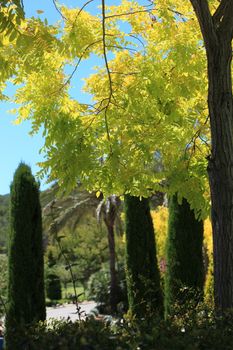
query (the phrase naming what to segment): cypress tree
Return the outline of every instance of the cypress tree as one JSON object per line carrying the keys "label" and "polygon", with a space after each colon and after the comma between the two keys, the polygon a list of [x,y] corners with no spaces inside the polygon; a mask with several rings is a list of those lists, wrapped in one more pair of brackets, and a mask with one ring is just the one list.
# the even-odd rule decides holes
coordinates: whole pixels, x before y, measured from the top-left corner
{"label": "cypress tree", "polygon": [[153,314],[158,312],[161,314],[163,307],[163,301],[160,283],[160,276],[157,262],[155,238],[153,224],[150,212],[149,200],[145,198],[139,199],[141,198],[129,195],[125,195],[125,202],[126,228],[126,271],[128,295],[129,307],[130,312],[138,318],[146,317],[145,315]]}
{"label": "cypress tree", "polygon": [[166,243],[167,267],[165,275],[165,311],[166,315],[172,314],[175,305],[181,305],[193,300],[198,297],[197,302],[202,295],[204,282],[204,265],[202,253],[203,235],[203,221],[199,221],[195,218],[194,211],[190,209],[190,205],[184,197],[181,204],[178,203],[177,194],[169,198],[169,217],[167,241]]}
{"label": "cypress tree", "polygon": [[46,318],[44,286],[44,269],[42,239],[42,225],[41,210],[39,198],[39,186],[32,175],[30,167],[21,162],[15,173],[13,181],[11,185],[10,224],[8,257],[9,261],[8,300],[6,319],[6,350],[15,350],[22,349],[20,342],[19,333],[26,325]]}

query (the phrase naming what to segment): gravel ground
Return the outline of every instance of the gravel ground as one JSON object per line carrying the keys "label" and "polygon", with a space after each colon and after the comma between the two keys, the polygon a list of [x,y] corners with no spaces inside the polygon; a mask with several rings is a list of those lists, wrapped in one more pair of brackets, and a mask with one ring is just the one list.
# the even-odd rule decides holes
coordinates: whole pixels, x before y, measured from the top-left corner
{"label": "gravel ground", "polygon": [[[78,319],[78,315],[76,311],[76,306],[73,304],[68,304],[64,305],[55,307],[49,307],[46,309],[47,313],[47,319],[53,318],[58,319],[65,319],[69,318],[73,321],[79,320]],[[82,314],[82,318],[85,318],[85,315],[88,315],[92,309],[96,308],[96,303],[91,301],[92,302],[83,302],[78,305],[81,307],[81,311],[85,311]]]}

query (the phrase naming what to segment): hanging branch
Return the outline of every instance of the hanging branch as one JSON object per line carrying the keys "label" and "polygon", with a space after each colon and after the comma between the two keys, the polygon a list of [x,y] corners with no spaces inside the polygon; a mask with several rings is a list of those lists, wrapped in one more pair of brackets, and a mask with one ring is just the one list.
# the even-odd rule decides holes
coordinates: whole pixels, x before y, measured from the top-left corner
{"label": "hanging branch", "polygon": [[85,47],[85,48],[81,54],[78,60],[78,61],[74,67],[73,71],[72,72],[67,79],[60,87],[60,88],[54,91],[47,95],[48,96],[50,96],[59,92],[60,92],[68,85],[75,74],[84,56],[90,48],[98,43],[102,42],[102,39],[101,39],[92,43]]}
{"label": "hanging branch", "polygon": [[80,9],[75,20],[76,22],[77,18],[87,5],[88,5],[95,0],[90,0],[86,2]]}
{"label": "hanging branch", "polygon": [[63,19],[64,20],[68,21],[67,20],[67,19],[60,10],[57,5],[57,4],[56,0],[52,0],[55,8],[56,10]]}
{"label": "hanging branch", "polygon": [[[106,17],[107,19],[105,12],[105,0],[102,0],[102,34],[103,48],[103,52],[106,70],[107,72],[109,84],[109,95],[106,106],[105,107],[104,114],[105,120],[105,124],[107,136],[108,141],[110,141],[110,135],[108,121],[107,116],[107,112],[109,108],[111,101],[113,97],[113,86],[112,79],[108,62],[107,54],[106,35]],[[112,153],[111,144],[110,146],[110,153]]]}
{"label": "hanging branch", "polygon": [[154,9],[145,9],[143,10],[138,10],[122,13],[119,14],[109,15],[105,17],[106,19],[118,17],[130,16],[130,15],[142,13],[154,13],[152,12],[156,10]]}
{"label": "hanging branch", "polygon": [[188,168],[191,161],[191,159],[195,153],[196,149],[197,149],[201,152],[202,152],[200,148],[197,144],[197,139],[201,140],[201,142],[205,144],[206,147],[210,150],[211,148],[207,141],[201,136],[201,133],[204,126],[206,126],[206,125],[209,120],[209,116],[207,116],[205,121],[198,129],[194,134],[189,142],[186,146],[185,151],[185,155],[187,154],[188,150],[191,150],[187,165],[187,169]]}

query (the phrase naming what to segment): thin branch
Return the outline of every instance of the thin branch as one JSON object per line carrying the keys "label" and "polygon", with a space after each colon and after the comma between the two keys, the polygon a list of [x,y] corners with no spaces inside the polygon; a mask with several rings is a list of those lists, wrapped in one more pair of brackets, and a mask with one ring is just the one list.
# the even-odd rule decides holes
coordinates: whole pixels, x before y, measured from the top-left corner
{"label": "thin branch", "polygon": [[178,11],[171,8],[168,8],[169,11],[180,17],[181,17],[181,18],[184,23],[186,20],[186,16],[182,13]]}
{"label": "thin branch", "polygon": [[21,6],[24,13],[24,2],[25,1],[21,0]]}
{"label": "thin branch", "polygon": [[230,1],[222,0],[219,6],[219,8],[221,7],[218,17],[220,15],[218,23],[218,34],[220,34],[221,35],[223,40],[232,40],[233,36],[233,2],[232,0]]}
{"label": "thin branch", "polygon": [[72,24],[71,33],[74,28],[77,20],[79,16],[87,5],[88,5],[95,0],[88,0],[80,9],[75,18]]}
{"label": "thin branch", "polygon": [[83,5],[79,11],[75,20],[75,22],[77,18],[87,5],[88,5],[95,0],[90,0],[88,1]]}
{"label": "thin branch", "polygon": [[191,149],[190,158],[189,156],[188,163],[188,168],[190,163],[190,162],[193,155],[195,154],[196,148],[201,152],[202,152],[200,148],[196,143],[199,138],[210,150],[210,146],[201,135],[202,130],[205,125],[206,125],[209,120],[209,114],[206,118],[206,119],[204,122],[196,132],[195,132],[190,141],[186,146],[185,151],[185,155],[189,149],[191,145],[193,145]]}
{"label": "thin branch", "polygon": [[140,43],[143,47],[145,50],[145,45],[143,41],[138,37],[135,35],[131,33],[127,34],[127,35],[139,41]]}
{"label": "thin branch", "polygon": [[220,21],[222,18],[225,12],[226,6],[229,1],[227,0],[222,0],[218,7],[213,15],[213,19],[215,23],[220,22]]}
{"label": "thin branch", "polygon": [[207,51],[208,52],[210,48],[213,52],[218,41],[218,40],[214,24],[213,19],[211,15],[209,7],[208,2],[207,0],[190,0],[195,12],[200,25],[201,30]]}
{"label": "thin branch", "polygon": [[67,19],[60,10],[57,5],[57,4],[56,0],[52,0],[55,8],[56,10],[60,15],[63,19],[64,20],[68,21],[67,20]]}
{"label": "thin branch", "polygon": [[211,147],[209,143],[200,135],[199,134],[199,139],[205,144],[208,149],[211,149]]}
{"label": "thin branch", "polygon": [[186,16],[182,13],[169,7],[168,10],[179,16],[184,17]]}
{"label": "thin branch", "polygon": [[52,92],[50,95],[61,91],[66,85],[70,83],[70,82],[77,70],[85,54],[90,48],[91,47],[98,43],[102,42],[102,39],[100,39],[88,45],[83,51],[79,59],[74,68],[74,69],[68,78],[61,86],[58,90]]}
{"label": "thin branch", "polygon": [[111,104],[118,108],[120,108],[124,110],[126,110],[126,109],[117,103],[116,103],[112,101]]}
{"label": "thin branch", "polygon": [[[108,141],[110,141],[110,135],[108,121],[107,116],[107,112],[109,108],[113,94],[112,79],[108,62],[107,54],[106,41],[106,28],[105,23],[106,19],[105,10],[105,0],[102,0],[102,34],[103,48],[103,52],[106,70],[107,72],[109,84],[109,96],[106,107],[104,113],[105,120],[105,124]],[[110,145],[110,150],[112,154],[112,152],[111,147]]]}
{"label": "thin branch", "polygon": [[105,19],[113,18],[116,17],[120,17],[127,16],[140,13],[153,13],[151,12],[155,11],[155,9],[147,9],[143,10],[140,10],[128,12],[119,14],[111,15],[106,16]]}
{"label": "thin branch", "polygon": [[106,45],[107,48],[114,48],[118,49],[131,51],[134,52],[138,52],[138,50],[128,47],[113,45]]}
{"label": "thin branch", "polygon": [[110,71],[112,75],[113,74],[114,74],[126,76],[136,75],[140,74],[140,71],[136,72],[124,73],[124,72]]}

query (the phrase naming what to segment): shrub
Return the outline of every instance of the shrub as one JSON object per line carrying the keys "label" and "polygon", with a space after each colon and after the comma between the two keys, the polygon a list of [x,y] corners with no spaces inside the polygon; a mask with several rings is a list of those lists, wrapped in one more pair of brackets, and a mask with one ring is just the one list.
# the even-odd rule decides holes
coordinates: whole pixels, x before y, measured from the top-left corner
{"label": "shrub", "polygon": [[84,321],[74,323],[55,320],[48,324],[42,323],[21,330],[20,335],[16,334],[21,350],[109,350],[205,350],[231,350],[233,347],[233,313],[226,314],[222,317],[216,317],[207,309],[198,307],[194,312],[185,314],[173,321],[169,320],[164,321],[155,317],[138,321],[133,319],[113,325],[98,321],[91,318]]}
{"label": "shrub", "polygon": [[[109,266],[103,265],[101,269],[91,276],[88,283],[88,289],[87,293],[89,299],[97,302],[99,312],[107,314],[111,313],[110,300],[110,279]],[[119,293],[119,298],[117,308],[119,314],[127,310],[127,298],[126,281],[124,265],[119,263],[118,270],[118,279],[120,292]]]}
{"label": "shrub", "polygon": [[62,293],[61,284],[59,276],[53,273],[49,273],[46,278],[46,293],[47,297],[51,300],[60,300],[62,297]]}

